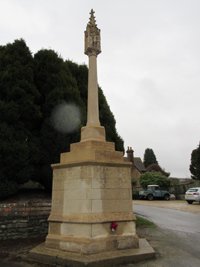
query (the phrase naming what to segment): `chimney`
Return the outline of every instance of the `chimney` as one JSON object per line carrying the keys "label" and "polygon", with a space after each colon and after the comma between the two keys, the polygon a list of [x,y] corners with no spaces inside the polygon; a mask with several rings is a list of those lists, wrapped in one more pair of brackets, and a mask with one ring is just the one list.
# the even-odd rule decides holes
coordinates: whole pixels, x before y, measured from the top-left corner
{"label": "chimney", "polygon": [[126,150],[128,160],[131,162],[134,162],[134,152],[132,148],[133,147],[128,147],[127,152]]}

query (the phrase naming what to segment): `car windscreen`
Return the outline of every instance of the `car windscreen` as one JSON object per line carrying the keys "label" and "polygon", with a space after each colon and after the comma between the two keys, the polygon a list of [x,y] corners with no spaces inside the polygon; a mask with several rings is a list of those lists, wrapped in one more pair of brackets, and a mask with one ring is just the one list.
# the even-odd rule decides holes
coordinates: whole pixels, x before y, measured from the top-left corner
{"label": "car windscreen", "polygon": [[189,189],[188,192],[197,192],[199,190],[197,189]]}

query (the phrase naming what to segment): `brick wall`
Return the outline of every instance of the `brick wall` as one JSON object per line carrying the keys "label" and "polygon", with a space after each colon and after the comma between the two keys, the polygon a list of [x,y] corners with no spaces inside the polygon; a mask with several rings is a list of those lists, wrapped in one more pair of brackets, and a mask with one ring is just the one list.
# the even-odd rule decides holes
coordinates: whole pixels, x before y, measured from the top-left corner
{"label": "brick wall", "polygon": [[47,220],[50,213],[51,205],[51,201],[39,202],[28,202],[11,203],[0,203],[0,240],[11,239],[24,238],[31,237],[35,237],[47,234],[48,230],[48,222]]}

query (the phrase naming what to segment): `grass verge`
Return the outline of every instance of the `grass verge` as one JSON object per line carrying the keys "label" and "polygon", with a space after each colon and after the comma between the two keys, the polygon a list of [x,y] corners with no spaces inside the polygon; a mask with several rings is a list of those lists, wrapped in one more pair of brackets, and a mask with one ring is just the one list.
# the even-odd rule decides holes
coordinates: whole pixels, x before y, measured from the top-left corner
{"label": "grass verge", "polygon": [[153,222],[148,220],[143,217],[137,215],[136,218],[136,227],[141,227],[152,228],[156,228],[156,226]]}

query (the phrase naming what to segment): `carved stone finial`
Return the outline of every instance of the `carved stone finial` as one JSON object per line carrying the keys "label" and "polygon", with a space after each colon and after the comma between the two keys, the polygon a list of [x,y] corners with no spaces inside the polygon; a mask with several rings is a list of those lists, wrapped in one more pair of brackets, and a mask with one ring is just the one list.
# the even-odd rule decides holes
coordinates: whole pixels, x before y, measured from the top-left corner
{"label": "carved stone finial", "polygon": [[94,26],[98,26],[96,24],[96,22],[94,14],[95,13],[93,9],[91,9],[90,16],[91,14],[89,23]]}
{"label": "carved stone finial", "polygon": [[92,16],[93,16],[95,12],[92,8],[90,13],[91,15]]}
{"label": "carved stone finial", "polygon": [[100,29],[97,27],[93,9],[91,9],[90,15],[91,15],[88,23],[86,28],[85,35],[85,54],[89,56],[91,55],[95,55],[96,56],[101,52],[100,35]]}

